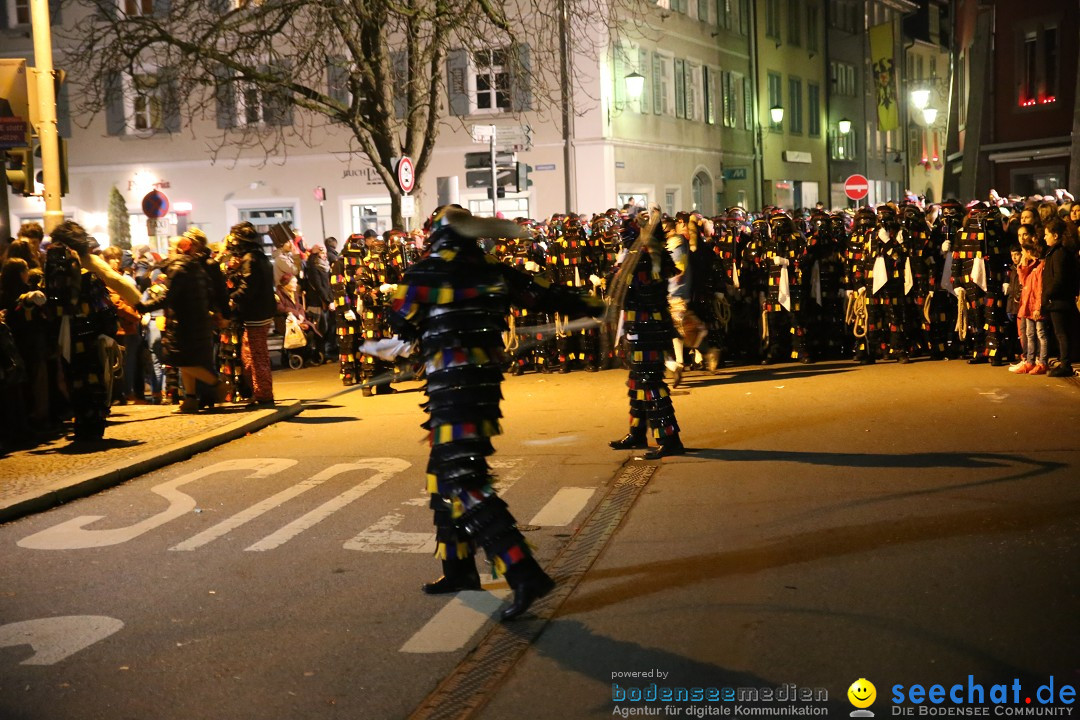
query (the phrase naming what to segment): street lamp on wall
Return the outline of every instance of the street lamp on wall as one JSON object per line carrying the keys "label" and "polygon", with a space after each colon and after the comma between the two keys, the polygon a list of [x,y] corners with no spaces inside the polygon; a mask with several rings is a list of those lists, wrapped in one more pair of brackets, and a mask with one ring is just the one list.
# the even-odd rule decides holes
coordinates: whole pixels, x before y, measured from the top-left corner
{"label": "street lamp on wall", "polygon": [[851,121],[846,118],[843,118],[838,121],[837,127],[841,135],[847,135],[851,130]]}
{"label": "street lamp on wall", "polygon": [[639,73],[634,71],[624,76],[623,80],[626,94],[626,99],[622,100],[614,99],[609,107],[608,112],[609,120],[620,115],[628,106],[632,102],[640,100],[644,89],[645,77]]}
{"label": "street lamp on wall", "polygon": [[781,106],[773,106],[770,110],[770,115],[773,125],[778,126],[782,123],[784,116],[784,108]]}

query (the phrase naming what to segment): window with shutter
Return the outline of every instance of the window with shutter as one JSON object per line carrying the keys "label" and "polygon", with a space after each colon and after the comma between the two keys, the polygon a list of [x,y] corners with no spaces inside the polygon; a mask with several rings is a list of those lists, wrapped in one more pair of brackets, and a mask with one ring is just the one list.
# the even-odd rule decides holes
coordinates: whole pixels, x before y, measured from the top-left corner
{"label": "window with shutter", "polygon": [[685,107],[686,111],[685,115],[687,120],[696,120],[700,118],[701,114],[698,108],[699,98],[701,97],[700,84],[700,66],[686,61],[685,68],[685,78],[686,96]]}
{"label": "window with shutter", "polygon": [[6,15],[7,19],[6,26],[13,28],[19,26],[31,24],[31,17],[30,0],[3,0],[6,7]]}
{"label": "window with shutter", "polygon": [[154,0],[119,0],[119,7],[128,17],[145,16],[152,16],[154,13]]}
{"label": "window with shutter", "polygon": [[472,111],[486,113],[510,111],[511,105],[511,80],[505,47],[500,49],[484,50],[473,54],[469,85]]}
{"label": "window with shutter", "polygon": [[675,116],[678,118],[686,118],[686,90],[685,61],[681,59],[674,59],[674,68]]}
{"label": "window with shutter", "polygon": [[665,102],[664,64],[662,55],[654,54],[652,62],[652,71],[653,83],[652,87],[653,103],[653,112],[658,115],[666,113]]}

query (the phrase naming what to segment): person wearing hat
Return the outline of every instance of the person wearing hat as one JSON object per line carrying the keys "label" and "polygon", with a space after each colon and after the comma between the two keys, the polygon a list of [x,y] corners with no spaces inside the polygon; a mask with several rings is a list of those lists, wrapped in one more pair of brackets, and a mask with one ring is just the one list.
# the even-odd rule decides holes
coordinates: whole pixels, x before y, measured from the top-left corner
{"label": "person wearing hat", "polygon": [[66,220],[52,231],[45,264],[45,292],[51,312],[59,321],[59,355],[74,419],[74,441],[102,440],[110,405],[112,368],[120,353],[115,341],[118,328],[115,311],[109,300],[106,286],[114,288],[123,299],[134,305],[140,299],[133,282],[129,285],[99,257],[91,254],[89,236],[80,224]]}
{"label": "person wearing hat", "polygon": [[253,397],[251,406],[273,406],[274,398],[271,365],[267,344],[267,338],[276,310],[275,286],[273,269],[262,248],[261,236],[251,222],[242,222],[233,226],[230,231],[230,238],[236,249],[239,264],[232,278],[233,285],[230,295],[230,310],[244,325],[241,354],[245,374],[251,379]]}
{"label": "person wearing hat", "polygon": [[473,553],[482,546],[496,574],[504,574],[515,595],[512,604],[501,613],[504,620],[516,618],[554,587],[554,582],[538,564],[506,504],[493,490],[494,477],[486,459],[494,450],[491,439],[500,433],[501,384],[506,363],[503,338],[511,305],[574,315],[600,315],[604,306],[600,299],[553,286],[542,276],[532,276],[503,263],[479,249],[478,238],[523,237],[526,231],[511,221],[475,217],[457,205],[438,209],[431,219],[431,253],[406,270],[393,295],[390,320],[400,340],[417,343],[425,363],[427,428],[431,447],[427,476],[436,529],[437,555],[442,561],[443,577],[422,587],[427,594],[440,594],[481,588]]}
{"label": "person wearing hat", "polygon": [[138,306],[142,312],[152,312],[161,307],[165,312],[165,325],[161,340],[162,358],[164,363],[179,369],[184,395],[177,412],[194,413],[199,410],[198,383],[213,388],[215,402],[223,402],[230,391],[227,378],[219,378],[214,368],[214,332],[213,313],[218,312],[209,276],[199,255],[202,249],[198,240],[185,235],[178,241],[175,252],[169,259],[166,270],[168,279],[166,293],[158,295],[148,303]]}

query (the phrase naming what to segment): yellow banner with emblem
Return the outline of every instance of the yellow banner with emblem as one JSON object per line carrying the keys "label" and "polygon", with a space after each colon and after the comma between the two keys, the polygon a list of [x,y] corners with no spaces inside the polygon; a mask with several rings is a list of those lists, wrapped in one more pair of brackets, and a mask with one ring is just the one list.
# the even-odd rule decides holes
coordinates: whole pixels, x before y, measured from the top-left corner
{"label": "yellow banner with emblem", "polygon": [[883,132],[897,129],[899,122],[899,113],[896,88],[896,79],[894,63],[894,25],[890,22],[871,27],[869,33],[871,56],[875,84],[878,114],[878,129]]}

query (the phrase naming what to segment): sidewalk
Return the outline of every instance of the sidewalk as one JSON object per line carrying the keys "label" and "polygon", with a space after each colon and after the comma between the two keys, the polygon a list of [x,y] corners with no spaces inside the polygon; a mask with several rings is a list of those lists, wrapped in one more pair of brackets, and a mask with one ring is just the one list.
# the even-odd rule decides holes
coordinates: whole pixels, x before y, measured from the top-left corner
{"label": "sidewalk", "polygon": [[176,414],[176,406],[135,405],[114,406],[107,425],[104,440],[97,443],[73,443],[63,438],[32,448],[0,456],[0,524],[119,484],[127,480],[179,461],[299,414],[305,401],[324,399],[360,387],[342,388],[337,377],[337,363],[330,364],[296,371],[286,370],[274,372],[277,407],[247,411],[242,405],[226,405],[209,412],[194,414]]}

